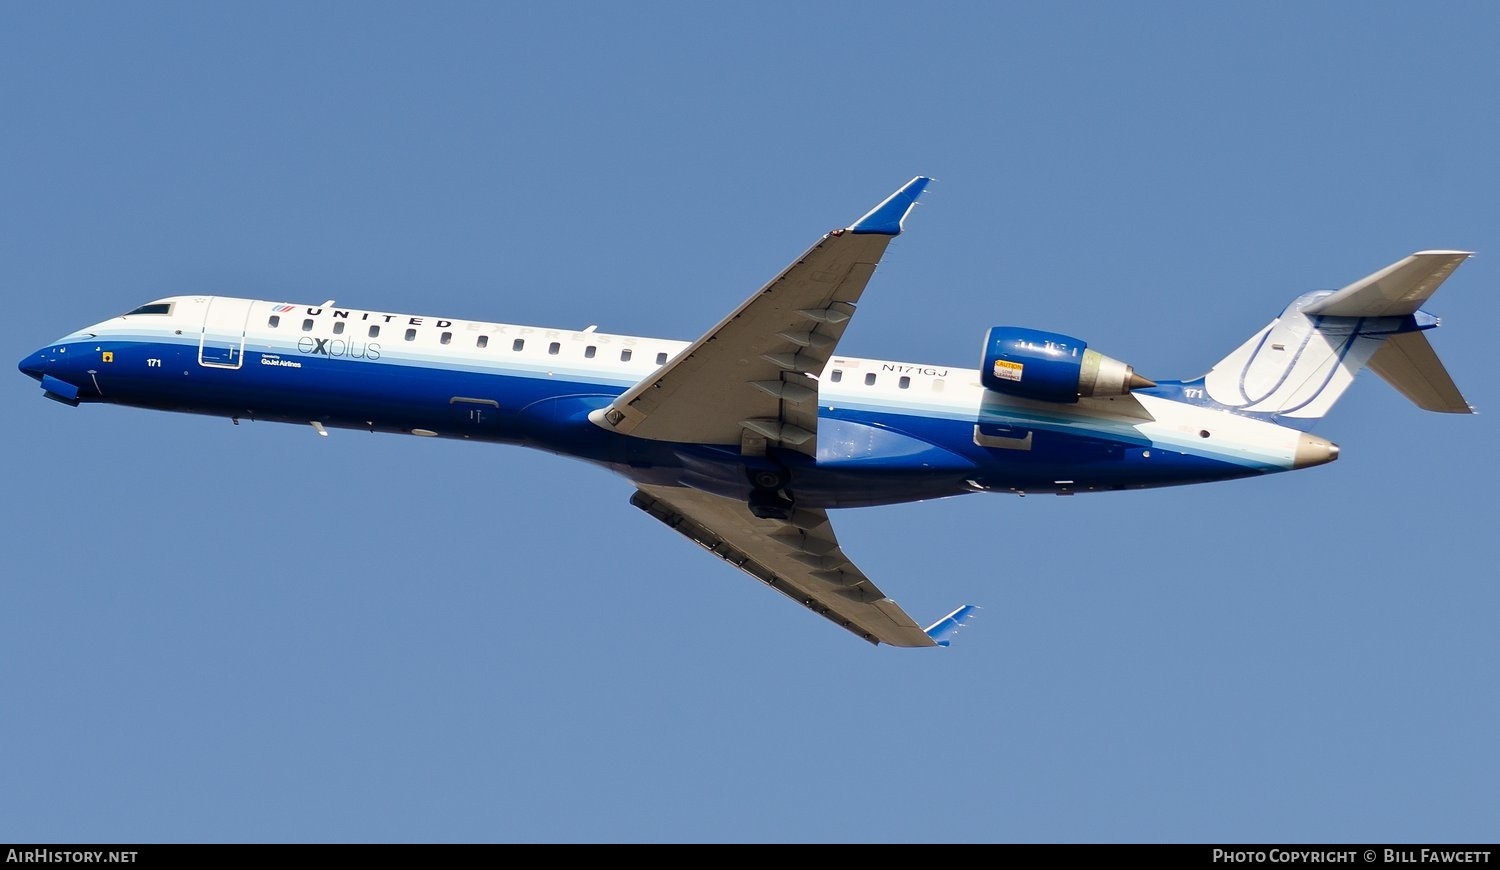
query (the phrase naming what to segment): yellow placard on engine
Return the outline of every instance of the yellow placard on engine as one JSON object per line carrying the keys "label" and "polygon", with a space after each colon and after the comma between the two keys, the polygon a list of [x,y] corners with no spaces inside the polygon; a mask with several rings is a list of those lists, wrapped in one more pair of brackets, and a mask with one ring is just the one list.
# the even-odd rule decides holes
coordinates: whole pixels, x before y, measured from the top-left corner
{"label": "yellow placard on engine", "polygon": [[1023,364],[1015,362],[1003,360],[995,360],[993,367],[993,373],[995,377],[1000,379],[1018,382],[1022,380]]}
{"label": "yellow placard on engine", "polygon": [[114,356],[113,352],[109,351],[102,351],[102,361],[105,363],[112,363],[114,360]]}

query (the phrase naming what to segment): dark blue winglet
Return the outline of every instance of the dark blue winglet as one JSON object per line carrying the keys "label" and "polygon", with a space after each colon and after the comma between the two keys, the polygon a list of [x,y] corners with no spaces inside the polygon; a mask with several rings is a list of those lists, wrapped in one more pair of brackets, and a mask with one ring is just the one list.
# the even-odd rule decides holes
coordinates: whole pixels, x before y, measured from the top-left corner
{"label": "dark blue winglet", "polygon": [[903,221],[916,202],[918,197],[931,180],[929,177],[917,176],[853,224],[848,230],[857,234],[881,234],[895,236],[903,230]]}
{"label": "dark blue winglet", "polygon": [[925,633],[939,646],[947,648],[950,644],[953,636],[970,620],[975,610],[979,609],[977,605],[965,605],[958,608],[945,617],[926,629]]}

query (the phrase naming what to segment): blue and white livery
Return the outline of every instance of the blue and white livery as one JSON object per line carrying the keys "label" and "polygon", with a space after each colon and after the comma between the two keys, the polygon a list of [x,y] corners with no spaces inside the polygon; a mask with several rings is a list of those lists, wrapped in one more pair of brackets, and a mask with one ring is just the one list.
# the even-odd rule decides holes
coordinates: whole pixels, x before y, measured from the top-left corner
{"label": "blue and white livery", "polygon": [[987,330],[978,369],[839,356],[836,347],[891,239],[898,235],[929,179],[917,176],[853,224],[830,232],[694,342],[365,310],[335,305],[189,295],[159,299],[56,340],[19,363],[50,398],[71,405],[99,403],[309,425],[320,435],[342,429],[507,443],[574,456],[616,472],[636,485],[631,503],[724,560],[871,643],[908,647],[945,646],[976,609],[968,604],[923,627],[877,587],[841,548],[830,517],[836,509],[897,503],[978,492],[1074,494],[1217,481],[1316,466],[1336,459],[1340,448],[1307,432],[1367,366],[1425,410],[1471,412],[1426,338],[1439,321],[1419,308],[1470,254],[1457,251],[1420,251],[1339,290],[1306,293],[1200,379],[1155,382],[1071,336],[1011,326]]}

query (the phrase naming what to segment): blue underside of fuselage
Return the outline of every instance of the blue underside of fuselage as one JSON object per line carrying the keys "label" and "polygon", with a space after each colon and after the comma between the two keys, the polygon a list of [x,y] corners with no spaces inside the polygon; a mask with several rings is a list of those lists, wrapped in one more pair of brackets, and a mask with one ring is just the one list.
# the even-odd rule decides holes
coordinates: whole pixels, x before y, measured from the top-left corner
{"label": "blue underside of fuselage", "polygon": [[[628,385],[586,382],[538,373],[468,371],[402,363],[245,351],[238,369],[199,364],[197,344],[88,341],[69,357],[60,344],[39,353],[49,375],[77,388],[77,400],[217,416],[394,433],[433,433],[441,437],[525,446],[585,460],[641,482],[688,485],[737,498],[749,495],[746,461],[736,445],[714,446],[653,441],[614,434],[586,420],[589,412],[606,405]],[[1077,425],[1052,429],[1025,421],[1031,436],[1025,450],[981,446],[975,442],[975,420],[826,407],[820,413],[817,462],[798,452],[776,451],[767,459],[786,468],[797,503],[810,507],[851,507],[930,499],[978,491],[1069,493],[1144,488],[1244,477],[1271,470],[1163,449],[1141,438],[1080,434]]]}

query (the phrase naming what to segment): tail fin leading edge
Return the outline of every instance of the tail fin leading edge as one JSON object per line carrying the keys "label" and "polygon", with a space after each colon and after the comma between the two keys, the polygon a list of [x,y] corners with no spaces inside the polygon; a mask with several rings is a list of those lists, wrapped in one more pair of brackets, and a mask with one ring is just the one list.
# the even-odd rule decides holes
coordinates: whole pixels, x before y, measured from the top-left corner
{"label": "tail fin leading edge", "polygon": [[1308,293],[1295,300],[1277,318],[1213,367],[1203,380],[1204,391],[1211,402],[1243,413],[1262,414],[1290,424],[1309,423],[1325,415],[1366,365],[1421,408],[1447,413],[1473,413],[1422,331],[1438,326],[1438,320],[1419,308],[1471,253],[1456,251],[1424,251],[1413,254],[1339,290]]}

